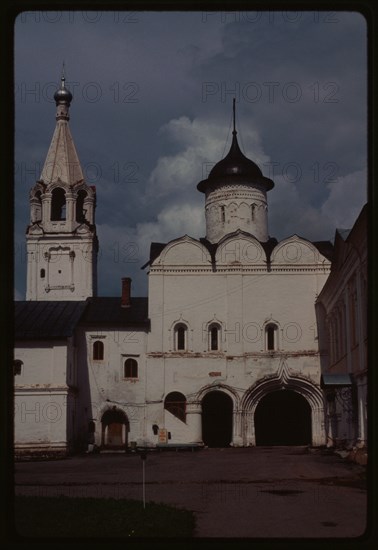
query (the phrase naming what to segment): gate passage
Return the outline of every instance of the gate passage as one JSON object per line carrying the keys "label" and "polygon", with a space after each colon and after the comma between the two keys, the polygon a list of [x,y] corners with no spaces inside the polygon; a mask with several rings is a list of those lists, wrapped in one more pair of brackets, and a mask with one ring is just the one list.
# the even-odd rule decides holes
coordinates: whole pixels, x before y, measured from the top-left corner
{"label": "gate passage", "polygon": [[256,445],[270,446],[279,445],[304,445],[311,444],[311,409],[306,399],[301,395],[294,391],[288,390],[279,390],[270,393],[263,397],[257,406],[254,418],[255,424]]}

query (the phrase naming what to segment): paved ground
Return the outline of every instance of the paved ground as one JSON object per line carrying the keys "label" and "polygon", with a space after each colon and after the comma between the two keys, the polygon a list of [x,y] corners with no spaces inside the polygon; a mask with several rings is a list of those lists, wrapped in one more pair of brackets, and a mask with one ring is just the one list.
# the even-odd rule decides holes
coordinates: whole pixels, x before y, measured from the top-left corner
{"label": "paved ground", "polygon": [[[193,452],[155,452],[149,454],[145,464],[146,484],[146,500],[171,504],[195,511],[197,519],[196,537],[271,537],[275,538],[300,537],[356,537],[364,534],[366,519],[366,493],[360,480],[364,467],[346,462],[334,455],[326,455],[319,451],[309,452],[303,447],[259,447],[244,449],[209,449]],[[57,461],[21,462],[16,464],[16,494],[51,496],[63,495],[142,499],[142,462],[139,456],[132,454],[103,454],[75,457]]]}

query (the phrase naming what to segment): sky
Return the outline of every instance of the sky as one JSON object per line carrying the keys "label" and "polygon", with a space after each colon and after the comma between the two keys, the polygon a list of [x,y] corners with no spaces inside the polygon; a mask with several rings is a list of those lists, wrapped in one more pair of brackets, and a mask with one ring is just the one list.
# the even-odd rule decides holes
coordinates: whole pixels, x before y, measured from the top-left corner
{"label": "sky", "polygon": [[351,228],[367,198],[367,32],[365,19],[358,12],[200,12],[163,12],[39,11],[19,14],[15,27],[15,299],[25,298],[26,274],[26,227],[29,222],[29,190],[40,176],[55,126],[55,104],[52,96],[59,85],[63,60],[65,64],[67,86],[74,95],[70,110],[70,127],[87,184],[97,188],[96,223],[100,246],[98,265],[98,295],[115,297],[121,293],[121,277],[131,276],[133,296],[148,295],[148,269],[140,269],[148,261],[151,241],[166,242],[187,234],[195,238],[205,237],[204,195],[196,189],[197,182],[206,177],[213,165],[226,155],[231,144],[232,98],[236,97],[236,123],[240,147],[246,156],[258,164],[264,175],[273,179],[276,185],[268,194],[270,236],[280,240],[294,234],[310,240],[333,240],[336,228]]}

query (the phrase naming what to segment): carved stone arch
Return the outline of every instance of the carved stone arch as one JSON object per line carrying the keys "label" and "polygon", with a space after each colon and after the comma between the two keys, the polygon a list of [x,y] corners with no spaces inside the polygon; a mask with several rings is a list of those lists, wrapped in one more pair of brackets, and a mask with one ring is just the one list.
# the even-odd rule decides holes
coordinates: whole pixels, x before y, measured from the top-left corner
{"label": "carved stone arch", "polygon": [[239,393],[234,389],[226,384],[224,384],[221,382],[213,382],[215,383],[208,384],[200,389],[197,393],[192,396],[191,401],[196,402],[201,402],[205,395],[213,391],[221,391],[227,394],[231,398],[233,402],[234,410],[239,410],[241,405],[241,399]]}
{"label": "carved stone arch", "polygon": [[84,181],[79,184],[76,184],[73,189],[74,196],[76,199],[78,191],[86,191],[88,196],[88,198],[90,198],[94,199],[95,195],[95,191],[93,190],[91,186],[88,186]]}
{"label": "carved stone arch", "polygon": [[244,445],[256,445],[255,432],[254,417],[256,409],[261,399],[272,392],[280,390],[290,390],[299,394],[305,398],[311,409],[311,419],[312,441],[312,446],[319,446],[325,444],[325,432],[324,423],[325,405],[324,396],[319,386],[314,383],[312,379],[289,369],[284,359],[282,361],[277,372],[266,376],[260,379],[247,390],[243,396],[241,405],[243,412],[243,441]]}
{"label": "carved stone arch", "polygon": [[[191,351],[193,347],[193,331],[188,320],[183,318],[182,312],[179,317],[172,322],[168,330],[169,338],[169,351]],[[184,347],[179,344],[178,338],[185,338]],[[178,331],[183,327],[185,331],[185,335],[183,337]]]}
{"label": "carved stone arch", "polygon": [[[213,446],[242,446],[241,429],[241,422],[240,399],[239,394],[231,387],[221,382],[214,382],[216,383],[206,385],[195,394],[193,401],[200,403],[202,414],[202,439],[206,445]],[[214,438],[218,443],[214,444]],[[219,444],[219,437],[222,440]]]}
{"label": "carved stone arch", "polygon": [[53,190],[57,188],[61,188],[66,192],[72,192],[72,188],[71,187],[68,183],[64,182],[58,178],[58,180],[47,185],[45,190],[51,193],[52,193]]}

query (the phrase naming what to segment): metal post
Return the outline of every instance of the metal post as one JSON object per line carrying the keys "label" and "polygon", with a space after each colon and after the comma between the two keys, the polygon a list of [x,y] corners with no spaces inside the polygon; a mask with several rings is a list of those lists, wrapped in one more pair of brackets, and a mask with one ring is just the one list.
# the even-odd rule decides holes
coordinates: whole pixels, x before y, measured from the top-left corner
{"label": "metal post", "polygon": [[140,453],[140,454],[142,461],[142,481],[143,501],[143,507],[145,510],[145,463],[147,456],[146,452],[145,450]]}
{"label": "metal post", "polygon": [[143,480],[143,507],[145,510],[145,460],[142,460],[142,464]]}

